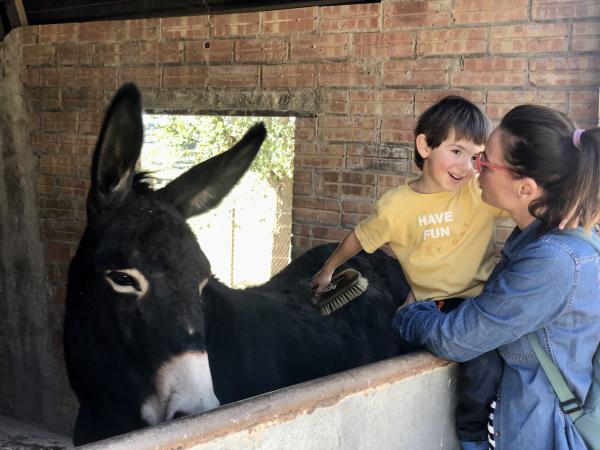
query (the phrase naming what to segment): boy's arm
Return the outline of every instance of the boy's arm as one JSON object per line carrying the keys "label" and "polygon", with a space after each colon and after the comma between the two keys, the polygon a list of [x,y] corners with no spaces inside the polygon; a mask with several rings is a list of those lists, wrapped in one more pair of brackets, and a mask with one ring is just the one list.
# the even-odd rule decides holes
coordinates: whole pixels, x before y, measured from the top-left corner
{"label": "boy's arm", "polygon": [[352,230],[342,241],[324,264],[320,271],[314,276],[310,286],[313,290],[313,295],[318,296],[322,291],[331,281],[332,276],[335,270],[336,269],[363,249],[361,244],[358,239],[354,230]]}

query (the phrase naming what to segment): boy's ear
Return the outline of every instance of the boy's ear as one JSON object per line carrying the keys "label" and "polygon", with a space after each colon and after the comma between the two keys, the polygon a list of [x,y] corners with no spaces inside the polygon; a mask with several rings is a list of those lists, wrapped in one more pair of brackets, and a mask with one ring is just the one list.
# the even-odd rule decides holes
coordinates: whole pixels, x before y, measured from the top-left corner
{"label": "boy's ear", "polygon": [[428,158],[430,154],[431,150],[432,149],[428,146],[427,141],[426,135],[421,133],[422,134],[417,135],[415,140],[416,146],[416,148],[419,154],[424,160]]}

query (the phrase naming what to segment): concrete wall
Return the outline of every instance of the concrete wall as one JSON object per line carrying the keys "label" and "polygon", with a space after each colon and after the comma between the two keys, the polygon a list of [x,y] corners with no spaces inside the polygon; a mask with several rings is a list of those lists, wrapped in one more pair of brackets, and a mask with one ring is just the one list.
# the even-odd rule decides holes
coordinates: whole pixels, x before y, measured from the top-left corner
{"label": "concrete wall", "polygon": [[29,137],[32,131],[31,112],[26,102],[22,77],[23,67],[21,59],[24,30],[17,30],[9,35],[0,45],[0,241],[1,245],[0,266],[0,414],[9,414],[14,417],[42,422],[52,422],[61,396],[55,388],[63,383],[64,376],[60,359],[59,340],[53,341],[52,332],[53,328],[49,305],[51,288],[46,277],[45,255],[40,230],[41,223],[36,188],[39,173],[38,158],[31,150]]}
{"label": "concrete wall", "polygon": [[427,353],[419,353],[391,359],[260,396],[207,413],[179,420],[82,447],[87,450],[114,450],[126,448],[130,450],[170,449],[218,450],[233,449],[273,450],[290,449],[299,450],[348,449],[374,450],[411,449],[426,450],[443,449],[454,450],[460,448],[455,436],[453,418],[456,365],[438,359]]}
{"label": "concrete wall", "polygon": [[[495,122],[516,103],[529,102],[547,105],[568,113],[584,127],[593,126],[598,116],[598,87],[600,83],[600,0],[421,0],[385,0],[380,3],[239,14],[27,27],[11,33],[2,44],[2,78],[0,82],[0,144],[2,148],[0,195],[0,278],[0,413],[42,421],[53,429],[70,430],[77,405],[66,380],[62,360],[61,329],[68,265],[85,224],[85,199],[89,181],[90,159],[105,107],[118,85],[133,80],[142,88],[144,106],[155,112],[281,114],[298,116],[296,134],[292,236],[294,255],[322,242],[342,239],[348,229],[368,214],[374,200],[412,175],[411,131],[417,116],[431,103],[450,93],[461,93],[479,104]],[[499,243],[507,236],[510,222],[496,232]]]}

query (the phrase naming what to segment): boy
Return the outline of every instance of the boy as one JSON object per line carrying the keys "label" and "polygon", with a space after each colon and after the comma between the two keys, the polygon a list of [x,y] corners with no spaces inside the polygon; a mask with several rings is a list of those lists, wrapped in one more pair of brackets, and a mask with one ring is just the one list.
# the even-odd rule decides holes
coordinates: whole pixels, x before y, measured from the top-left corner
{"label": "boy", "polygon": [[[429,108],[420,116],[415,131],[415,163],[422,171],[421,176],[387,192],[376,202],[373,213],[346,236],[313,279],[311,285],[314,295],[318,295],[329,282],[335,269],[362,250],[370,253],[388,243],[402,267],[407,281],[411,288],[408,300],[436,299],[445,312],[457,306],[461,298],[479,295],[494,265],[495,246],[493,238],[496,220],[503,212],[482,202],[475,175],[474,160],[483,149],[490,131],[490,124],[484,114],[470,101],[458,96],[448,96]],[[500,365],[496,353],[484,355],[464,365],[459,376],[459,398],[456,417],[458,436],[464,448],[482,448],[487,441],[487,418],[490,401],[495,398]]]}

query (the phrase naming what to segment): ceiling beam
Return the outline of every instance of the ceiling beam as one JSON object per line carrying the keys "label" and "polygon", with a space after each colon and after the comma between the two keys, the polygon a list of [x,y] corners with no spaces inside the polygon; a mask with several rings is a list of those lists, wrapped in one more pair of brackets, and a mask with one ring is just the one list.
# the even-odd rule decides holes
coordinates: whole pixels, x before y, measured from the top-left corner
{"label": "ceiling beam", "polygon": [[148,18],[155,17],[167,17],[214,14],[224,14],[294,8],[312,6],[325,6],[360,3],[379,3],[381,0],[315,0],[311,1],[239,0],[142,0],[136,1],[120,0],[20,0],[24,6],[30,24],[42,24],[107,20]]}

